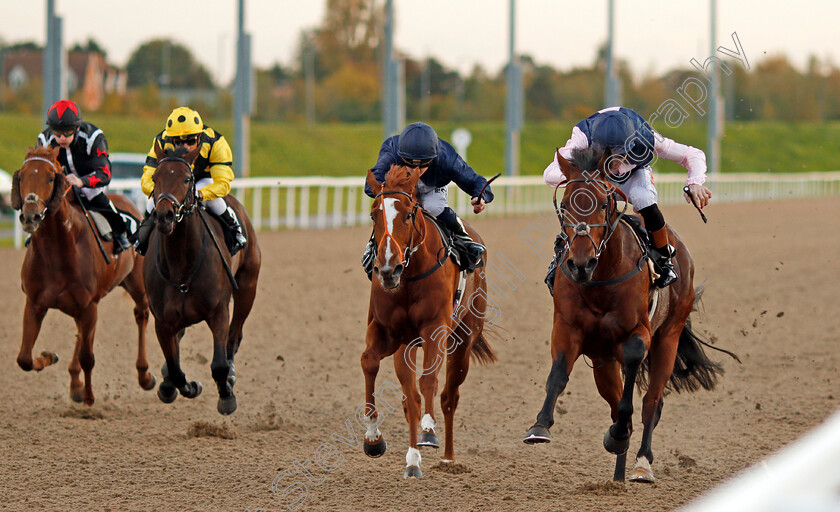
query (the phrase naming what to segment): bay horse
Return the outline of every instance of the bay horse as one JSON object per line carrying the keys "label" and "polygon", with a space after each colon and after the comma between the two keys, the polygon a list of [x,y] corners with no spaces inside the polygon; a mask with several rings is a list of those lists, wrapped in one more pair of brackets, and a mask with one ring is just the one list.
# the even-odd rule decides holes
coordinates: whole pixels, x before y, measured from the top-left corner
{"label": "bay horse", "polygon": [[[187,398],[196,398],[203,391],[199,381],[188,382],[180,366],[179,344],[187,326],[204,321],[212,331],[214,350],[210,369],[219,394],[217,409],[223,415],[231,414],[238,408],[233,388],[235,382],[234,357],[243,339],[243,326],[253,306],[261,263],[261,253],[253,228],[242,204],[230,195],[225,196],[226,203],[234,209],[247,235],[248,245],[231,258],[224,240],[224,232],[218,221],[207,221],[197,198],[192,164],[200,152],[200,144],[190,153],[183,147],[164,152],[157,144],[155,150],[158,163],[153,175],[154,185],[153,195],[155,206],[152,215],[156,229],[152,232],[144,266],[145,283],[152,313],[155,318],[155,330],[166,361],[162,371],[164,379],[158,390],[158,397],[165,403],[172,403],[177,397],[178,391]],[[229,310],[231,296],[234,302],[232,320]]]}
{"label": "bay horse", "polygon": [[[57,159],[60,148],[39,147],[29,148],[20,169],[14,173],[11,197],[11,207],[21,211],[19,218],[24,231],[32,234],[21,270],[22,289],[26,296],[24,309],[22,342],[17,362],[24,371],[40,370],[59,361],[57,353],[45,351],[33,359],[32,350],[48,309],[58,309],[74,319],[77,329],[75,349],[68,369],[71,377],[70,396],[74,401],[93,406],[95,399],[92,387],[91,376],[95,361],[93,347],[99,301],[118,285],[124,288],[134,301],[134,316],[138,329],[138,352],[136,362],[139,385],[147,391],[155,387],[155,376],[148,372],[145,332],[149,311],[142,274],[143,257],[131,249],[113,256],[109,263],[104,262],[95,235],[75,197],[65,197],[70,189],[66,183],[63,169]],[[133,203],[121,195],[109,194],[116,207],[139,218],[139,212]],[[112,242],[102,241],[107,253],[113,253]],[[78,376],[83,369],[85,378],[84,386]]]}
{"label": "bay horse", "polygon": [[723,370],[721,365],[710,360],[703,350],[703,345],[728,354],[740,362],[736,355],[703,342],[692,330],[689,317],[698,298],[693,284],[694,266],[690,253],[675,231],[669,225],[668,236],[676,251],[674,262],[679,279],[658,293],[652,314],[649,310],[652,278],[644,245],[622,219],[626,208],[623,193],[606,178],[605,163],[610,155],[596,147],[573,153],[574,164],[557,154],[564,177],[565,191],[558,214],[566,241],[555,278],[553,327],[551,337],[552,366],[546,384],[546,396],[536,421],[523,440],[527,444],[549,442],[556,400],[566,387],[575,361],[582,355],[591,358],[598,393],[609,403],[612,422],[603,439],[605,449],[617,456],[613,479],[624,482],[627,449],[632,431],[633,389],[638,380],[639,388],[647,384],[642,407],[643,435],[630,480],[637,482],[653,482],[652,434],[661,417],[665,386],[679,392],[714,388]]}
{"label": "bay horse", "polygon": [[[382,397],[383,385],[375,394],[375,382],[381,359],[393,354],[395,371],[401,384],[403,408],[409,428],[409,440],[404,477],[421,478],[419,446],[438,448],[439,444],[435,431],[434,399],[438,389],[437,376],[446,354],[446,381],[440,400],[445,422],[444,462],[454,462],[454,415],[459,399],[459,387],[467,376],[471,356],[482,365],[498,359],[484,338],[484,320],[487,308],[486,282],[484,272],[478,271],[468,274],[463,294],[466,305],[452,311],[461,274],[459,267],[449,257],[449,246],[415,196],[415,188],[425,170],[393,165],[386,175],[384,184],[378,183],[372,171],[368,171],[367,182],[375,196],[371,209],[377,251],[374,266],[376,278],[372,280],[366,335],[366,347],[361,357],[361,364],[365,379],[365,424],[364,452],[371,457],[379,457],[386,451],[386,444],[379,428],[384,420],[376,406],[376,396],[391,407]],[[423,347],[423,367],[416,367],[417,347]],[[464,223],[474,241],[482,241],[472,227]],[[425,413],[421,419],[421,393],[425,402]],[[423,430],[418,444],[418,426]],[[419,393],[415,378],[419,373]],[[487,253],[482,257],[486,265]]]}

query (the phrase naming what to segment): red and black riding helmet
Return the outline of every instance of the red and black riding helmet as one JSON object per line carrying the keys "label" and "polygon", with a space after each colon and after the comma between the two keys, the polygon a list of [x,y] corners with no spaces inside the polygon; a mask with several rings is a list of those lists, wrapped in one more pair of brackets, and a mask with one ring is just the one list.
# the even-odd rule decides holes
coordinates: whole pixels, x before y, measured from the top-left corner
{"label": "red and black riding helmet", "polygon": [[80,111],[78,107],[73,101],[67,100],[59,100],[50,107],[47,116],[47,124],[50,129],[67,131],[79,127],[82,120]]}

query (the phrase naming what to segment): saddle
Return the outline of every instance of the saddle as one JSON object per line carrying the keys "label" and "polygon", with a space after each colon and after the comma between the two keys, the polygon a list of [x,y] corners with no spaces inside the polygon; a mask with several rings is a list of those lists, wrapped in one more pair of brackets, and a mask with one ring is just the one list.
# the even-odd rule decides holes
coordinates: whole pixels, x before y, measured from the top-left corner
{"label": "saddle", "polygon": [[466,246],[459,237],[454,236],[451,230],[433,215],[423,210],[423,212],[427,219],[431,221],[438,230],[441,236],[447,252],[454,263],[464,272],[470,273],[480,266],[481,261],[477,262],[473,261],[469,252]]}

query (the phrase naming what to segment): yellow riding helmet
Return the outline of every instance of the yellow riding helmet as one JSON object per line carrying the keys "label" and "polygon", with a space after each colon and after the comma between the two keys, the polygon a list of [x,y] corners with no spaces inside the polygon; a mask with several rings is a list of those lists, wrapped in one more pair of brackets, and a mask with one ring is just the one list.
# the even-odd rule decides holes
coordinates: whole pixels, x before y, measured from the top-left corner
{"label": "yellow riding helmet", "polygon": [[204,128],[203,122],[198,112],[187,107],[180,107],[173,110],[166,121],[165,134],[168,137],[182,137],[201,133]]}

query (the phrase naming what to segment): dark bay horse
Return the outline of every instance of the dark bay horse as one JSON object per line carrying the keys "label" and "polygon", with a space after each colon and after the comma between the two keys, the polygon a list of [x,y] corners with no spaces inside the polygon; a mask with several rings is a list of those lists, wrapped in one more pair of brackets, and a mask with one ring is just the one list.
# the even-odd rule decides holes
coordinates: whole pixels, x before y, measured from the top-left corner
{"label": "dark bay horse", "polygon": [[[33,359],[32,350],[48,309],[57,309],[73,318],[77,327],[76,345],[69,367],[71,377],[70,392],[72,400],[90,405],[94,404],[91,376],[94,365],[93,345],[99,301],[118,285],[129,293],[135,304],[134,315],[139,330],[136,366],[140,386],[147,391],[155,386],[155,377],[148,372],[145,333],[149,312],[142,275],[143,258],[132,249],[113,256],[109,264],[103,259],[95,236],[76,198],[66,199],[68,190],[62,167],[56,159],[60,148],[39,147],[28,151],[20,169],[14,173],[11,197],[12,208],[22,211],[19,218],[25,232],[31,233],[31,241],[26,253],[21,271],[22,288],[26,296],[24,311],[22,342],[17,362],[24,371],[39,370],[58,361],[57,353],[43,352]],[[121,195],[109,194],[116,207],[140,217],[136,206]],[[108,254],[112,252],[112,242],[103,242]],[[85,376],[84,387],[78,376],[83,369]]]}
{"label": "dark bay horse", "polygon": [[598,393],[609,403],[613,422],[604,436],[604,447],[616,456],[614,480],[624,481],[626,456],[632,431],[633,389],[638,377],[640,387],[647,383],[641,414],[644,431],[630,481],[653,482],[652,434],[660,418],[663,406],[663,392],[667,386],[676,391],[714,388],[723,367],[707,358],[702,345],[722,351],[737,359],[735,355],[702,342],[692,331],[689,318],[695,303],[694,268],[690,253],[673,229],[668,228],[669,239],[676,248],[675,265],[679,279],[657,295],[652,314],[649,310],[652,279],[642,246],[628,225],[619,221],[624,212],[617,201],[624,196],[607,178],[604,169],[608,155],[594,148],[575,154],[574,165],[557,154],[562,171],[567,179],[560,209],[561,224],[568,241],[560,259],[554,285],[554,313],[551,343],[552,365],[546,385],[546,398],[534,424],[523,439],[525,443],[549,442],[556,400],[565,389],[575,361],[582,355],[591,358]]}
{"label": "dark bay horse", "polygon": [[[156,227],[151,236],[144,269],[146,287],[152,312],[155,318],[155,330],[166,361],[163,369],[164,379],[157,393],[162,402],[171,403],[176,399],[178,391],[187,398],[194,398],[201,393],[201,382],[188,382],[180,366],[179,344],[187,326],[204,321],[212,331],[214,346],[211,370],[219,391],[218,412],[231,415],[238,407],[232,388],[235,382],[234,358],[243,337],[243,325],[253,306],[261,262],[261,252],[252,226],[243,206],[231,194],[225,197],[226,203],[234,209],[247,234],[248,245],[231,258],[224,240],[224,232],[218,221],[204,218],[211,216],[203,212],[196,197],[195,180],[191,166],[200,151],[200,145],[188,154],[183,147],[166,153],[156,146],[158,165],[153,175],[155,208],[152,214]],[[228,307],[233,297],[232,320]]]}
{"label": "dark bay horse", "polygon": [[[439,444],[435,432],[434,398],[438,389],[437,376],[446,354],[446,382],[440,397],[445,423],[445,441],[444,462],[454,462],[454,415],[459,399],[459,387],[467,376],[471,356],[484,365],[496,361],[496,356],[484,338],[484,319],[487,308],[486,279],[480,270],[467,275],[462,305],[453,313],[454,298],[461,274],[458,267],[449,257],[444,241],[413,194],[424,170],[392,166],[383,184],[378,183],[373,173],[368,173],[367,181],[376,196],[371,208],[377,252],[371,289],[365,348],[360,362],[365,376],[365,419],[367,426],[363,449],[368,456],[379,457],[386,451],[386,444],[379,428],[384,419],[376,405],[376,396],[394,412],[382,395],[387,383],[375,390],[375,382],[381,359],[394,354],[395,371],[402,387],[401,399],[409,430],[409,442],[404,477],[422,477],[418,445],[437,448]],[[423,367],[416,366],[416,351],[423,347]],[[482,242],[477,233],[464,223],[474,240]],[[425,413],[421,420],[421,393],[425,402]],[[418,426],[423,431],[418,444]],[[419,391],[416,382],[419,373]]]}

